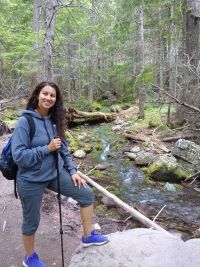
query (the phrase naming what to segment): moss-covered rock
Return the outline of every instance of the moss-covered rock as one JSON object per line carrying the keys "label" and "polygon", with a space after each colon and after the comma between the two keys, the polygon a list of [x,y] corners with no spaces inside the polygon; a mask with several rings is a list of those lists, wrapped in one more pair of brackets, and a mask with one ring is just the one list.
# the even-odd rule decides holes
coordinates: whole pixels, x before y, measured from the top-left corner
{"label": "moss-covered rock", "polygon": [[178,164],[177,159],[170,155],[160,155],[147,169],[147,173],[148,175],[156,180],[161,181],[178,182],[188,177],[188,173]]}
{"label": "moss-covered rock", "polygon": [[181,160],[182,159],[181,165],[183,165],[185,169],[187,169],[189,172],[194,173],[199,170],[200,160],[200,146],[191,141],[183,139],[179,139],[176,143],[172,150],[171,154]]}
{"label": "moss-covered rock", "polygon": [[161,123],[160,120],[159,120],[155,118],[153,120],[153,118],[149,120],[149,128],[154,128],[160,126]]}

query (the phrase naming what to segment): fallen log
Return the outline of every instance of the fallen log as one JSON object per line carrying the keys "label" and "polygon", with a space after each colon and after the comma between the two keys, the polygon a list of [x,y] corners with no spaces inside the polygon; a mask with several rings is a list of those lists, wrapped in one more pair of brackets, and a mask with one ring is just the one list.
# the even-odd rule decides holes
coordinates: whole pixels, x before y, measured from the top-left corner
{"label": "fallen log", "polygon": [[[150,145],[152,149],[152,150],[156,150],[156,148],[167,153],[171,152],[170,151],[165,145],[160,142],[159,141],[155,136],[149,137],[144,137],[138,136],[132,133],[133,134],[127,133],[122,134],[127,138],[133,140],[135,142],[139,143],[144,142],[148,142]],[[158,150],[157,152],[159,152]]]}
{"label": "fallen log", "polygon": [[148,141],[148,139],[143,137],[136,136],[132,134],[126,133],[122,134],[128,139],[130,139],[136,142],[144,142]]}
{"label": "fallen log", "polygon": [[70,108],[70,110],[69,108],[70,115],[71,113],[74,118],[94,119],[104,119],[106,121],[112,121],[118,117],[116,116],[120,115],[116,113],[112,113],[110,114],[111,113],[97,112],[86,112],[75,109]]}
{"label": "fallen log", "polygon": [[72,126],[74,126],[86,123],[91,124],[106,122],[110,122],[113,121],[118,118],[128,118],[138,113],[138,108],[133,107],[129,108],[129,109],[114,113],[94,112],[87,112],[78,110],[73,108],[69,108],[67,112],[69,124]]}
{"label": "fallen log", "polygon": [[164,232],[167,234],[172,235],[172,234],[167,231],[163,228],[158,225],[133,208],[108,191],[104,188],[95,182],[90,178],[79,171],[78,170],[78,174],[89,184],[93,186],[99,191],[115,202],[117,205],[123,209],[128,212],[136,219],[144,225],[150,228]]}
{"label": "fallen log", "polygon": [[185,136],[180,136],[166,137],[161,140],[164,142],[168,142],[175,141],[179,139],[191,139],[195,137],[194,135],[187,135]]}

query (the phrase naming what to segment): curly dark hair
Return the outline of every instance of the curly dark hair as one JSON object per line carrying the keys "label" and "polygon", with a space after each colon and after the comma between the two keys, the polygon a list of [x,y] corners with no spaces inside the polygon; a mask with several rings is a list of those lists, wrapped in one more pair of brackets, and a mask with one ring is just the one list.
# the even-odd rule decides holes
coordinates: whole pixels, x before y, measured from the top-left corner
{"label": "curly dark hair", "polygon": [[53,123],[54,125],[55,123],[58,133],[58,135],[62,138],[64,138],[64,132],[66,123],[65,120],[65,111],[63,105],[63,100],[60,91],[59,87],[54,83],[53,82],[43,81],[36,86],[32,93],[32,94],[29,99],[27,104],[26,109],[30,109],[33,110],[37,109],[38,105],[38,97],[40,93],[41,90],[46,86],[50,86],[55,89],[56,93],[56,101],[54,106],[50,108],[49,113],[50,115],[51,113],[51,119]]}

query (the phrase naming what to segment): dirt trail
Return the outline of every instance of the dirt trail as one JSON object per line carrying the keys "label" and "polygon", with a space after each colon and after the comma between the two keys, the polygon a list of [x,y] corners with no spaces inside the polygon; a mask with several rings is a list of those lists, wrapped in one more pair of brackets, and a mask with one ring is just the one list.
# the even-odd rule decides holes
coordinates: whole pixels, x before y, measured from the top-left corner
{"label": "dirt trail", "polygon": [[[13,192],[13,181],[8,181],[0,175],[0,243],[1,241],[0,250],[0,267],[22,267],[22,260],[24,256],[24,250],[22,245],[21,236],[21,208],[20,201],[15,199]],[[60,237],[59,218],[57,210],[51,209],[54,211],[50,215],[43,211],[42,213],[40,226],[38,230],[36,246],[36,249],[46,263],[48,267],[55,266],[61,267],[61,254]],[[79,244],[79,237],[72,233],[66,234],[66,232],[63,236],[64,244],[65,266],[67,267],[74,252]],[[54,199],[52,199],[53,204],[56,204]],[[48,204],[43,204],[43,206]],[[64,219],[64,224],[66,223]]]}

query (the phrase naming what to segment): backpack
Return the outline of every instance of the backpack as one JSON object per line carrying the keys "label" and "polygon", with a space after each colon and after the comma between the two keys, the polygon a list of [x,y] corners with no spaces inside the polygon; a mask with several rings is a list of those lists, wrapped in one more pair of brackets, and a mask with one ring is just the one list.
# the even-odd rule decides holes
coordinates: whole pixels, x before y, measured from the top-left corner
{"label": "backpack", "polygon": [[[8,180],[14,180],[14,189],[15,197],[17,198],[16,182],[16,178],[18,167],[16,163],[14,161],[12,155],[11,147],[12,139],[12,135],[8,140],[2,151],[0,158],[0,170],[5,178]],[[30,142],[34,136],[35,132],[35,126],[34,121],[31,115],[26,114],[22,115],[26,118],[29,124],[30,130]]]}

